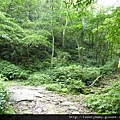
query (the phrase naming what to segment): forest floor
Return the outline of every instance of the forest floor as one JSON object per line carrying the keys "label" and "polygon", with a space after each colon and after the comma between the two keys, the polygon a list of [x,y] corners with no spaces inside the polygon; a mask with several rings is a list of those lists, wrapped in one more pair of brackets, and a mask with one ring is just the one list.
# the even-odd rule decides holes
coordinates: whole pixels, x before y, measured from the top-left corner
{"label": "forest floor", "polygon": [[15,83],[8,87],[8,89],[10,94],[9,99],[9,101],[15,114],[78,114],[89,113],[94,114],[94,112],[92,112],[89,110],[83,105],[84,101],[84,95],[62,95],[55,93],[51,91],[46,90],[45,87],[41,86],[37,87],[31,86],[25,86],[18,84]]}
{"label": "forest floor", "polygon": [[[18,82],[12,82],[11,85],[8,86],[9,96],[9,100],[10,106],[11,106],[14,113],[15,114],[94,114],[97,112],[91,111],[84,106],[84,99],[86,95],[80,94],[80,95],[62,94],[58,94],[54,92],[46,90],[46,87],[42,86],[36,86],[38,87],[32,86],[27,86]],[[103,91],[106,87],[111,85],[116,79],[120,77],[119,71],[118,73],[108,76],[104,77],[100,80],[100,86],[98,87],[93,87],[89,89],[89,94],[94,94],[98,92],[102,93],[102,89]]]}

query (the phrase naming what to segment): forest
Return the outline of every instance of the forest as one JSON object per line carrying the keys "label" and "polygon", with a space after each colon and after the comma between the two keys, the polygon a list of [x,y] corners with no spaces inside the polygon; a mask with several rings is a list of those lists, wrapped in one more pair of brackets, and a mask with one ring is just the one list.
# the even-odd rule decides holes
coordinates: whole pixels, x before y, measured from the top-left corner
{"label": "forest", "polygon": [[0,0],[0,114],[11,114],[10,106],[8,101],[9,99],[9,93],[7,89],[9,83],[16,82],[19,84],[23,84],[27,86],[46,86],[46,90],[52,91],[58,94],[68,94],[80,96],[83,95],[84,97],[84,103],[85,107],[97,113],[106,114],[120,114],[120,5],[114,6],[110,6],[106,7],[98,4],[96,0],[4,0]]}

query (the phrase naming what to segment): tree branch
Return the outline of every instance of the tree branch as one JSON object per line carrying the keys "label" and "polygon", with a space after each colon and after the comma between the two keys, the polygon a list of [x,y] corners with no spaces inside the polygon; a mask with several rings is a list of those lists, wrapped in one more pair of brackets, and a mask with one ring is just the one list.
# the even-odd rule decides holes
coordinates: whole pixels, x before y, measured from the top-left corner
{"label": "tree branch", "polygon": [[87,87],[90,87],[94,85],[96,81],[98,81],[99,78],[103,76],[101,75],[99,76],[94,80],[92,84]]}

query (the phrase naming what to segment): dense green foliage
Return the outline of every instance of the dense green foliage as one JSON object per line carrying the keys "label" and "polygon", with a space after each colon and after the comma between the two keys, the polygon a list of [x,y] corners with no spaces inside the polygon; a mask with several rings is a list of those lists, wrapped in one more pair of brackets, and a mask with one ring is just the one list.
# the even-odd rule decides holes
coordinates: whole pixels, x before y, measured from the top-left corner
{"label": "dense green foliage", "polygon": [[[113,63],[116,64],[113,62],[109,64],[108,63],[102,67],[98,68],[97,67],[93,67],[85,68],[87,67],[82,68],[82,66],[78,65],[73,65],[58,67],[53,68],[55,69],[48,69],[42,72],[36,72],[32,74],[28,77],[27,84],[35,85],[36,86],[44,84],[50,84],[48,85],[47,85],[47,89],[48,89],[59,92],[64,92],[76,94],[80,94],[81,93],[86,94],[85,86],[90,86],[94,81],[98,77],[102,75],[109,74],[114,71],[114,67],[112,67]],[[100,80],[99,80],[95,82],[94,86],[99,86],[99,84]],[[111,66],[111,70],[110,68]]]}
{"label": "dense green foliage", "polygon": [[4,84],[4,80],[7,78],[4,78],[1,74],[0,77],[0,114],[4,113],[6,110],[6,102],[8,99],[8,95],[5,83]]}
{"label": "dense green foliage", "polygon": [[[47,1],[45,0],[43,1],[39,0],[27,1],[25,0],[16,2],[16,0],[12,1],[9,0],[4,2],[1,0],[0,15],[0,26],[1,30],[0,35],[0,48],[1,58],[9,61],[17,65],[21,64],[28,68],[33,69],[29,66],[32,66],[35,70],[36,68],[40,69],[47,65],[43,64],[42,67],[37,67],[35,63],[39,64],[44,62],[51,63],[48,66],[56,65],[56,57],[58,61],[57,64],[61,61],[61,65],[65,64],[64,60],[66,56],[70,62],[75,62],[73,61],[79,62],[80,65],[85,66],[95,66],[99,67],[103,65],[107,62],[111,60],[115,57],[120,54],[119,43],[119,6],[115,9],[103,9],[102,12],[96,11],[96,8],[94,4],[88,5],[95,0],[91,0],[81,1],[77,0],[76,4],[72,3],[73,2],[68,1],[68,3],[60,1],[60,0],[51,2],[51,0]],[[107,11],[111,11],[111,14],[107,14],[106,10]],[[60,60],[60,56],[62,59]]]}
{"label": "dense green foliage", "polygon": [[99,68],[92,68],[94,67],[90,68],[83,68],[79,65],[71,65],[66,67],[62,66],[64,67],[55,68],[51,74],[52,74],[53,78],[54,81],[57,82],[63,82],[67,85],[68,85],[70,84],[72,80],[81,81],[85,83],[87,85],[91,84],[89,83],[91,82],[89,81],[94,82],[92,81],[100,75],[100,71]]}
{"label": "dense green foliage", "polygon": [[[0,74],[2,74],[9,80],[15,80],[22,81],[26,82],[26,84],[38,86],[38,85],[47,84],[46,89],[55,91],[60,92],[78,94],[89,94],[89,87],[93,86],[98,87],[100,86],[100,80],[106,75],[110,75],[113,71],[117,71],[117,63],[120,56],[120,34],[119,36],[120,28],[120,6],[114,7],[101,7],[95,3],[95,0],[76,0],[76,2],[72,0],[4,0],[0,0],[0,67]],[[86,102],[86,105],[101,113],[105,112],[108,113],[119,113],[119,94],[118,96],[119,88],[119,82],[115,82],[103,95],[91,95]],[[1,105],[5,103],[6,96],[6,91],[3,86],[5,85],[1,81],[0,87],[3,88],[3,92],[1,95],[5,96],[1,101]],[[109,104],[105,102],[110,99]],[[103,104],[101,104],[101,100],[103,100]]]}
{"label": "dense green foliage", "polygon": [[43,74],[39,72],[35,72],[37,73],[31,74],[28,78],[28,84],[30,84],[36,86],[43,84],[46,84],[51,83],[52,80],[50,76],[46,74]]}
{"label": "dense green foliage", "polygon": [[90,95],[86,97],[86,101],[84,102],[86,102],[86,106],[88,106],[88,107],[93,109],[97,111],[99,112],[97,113],[103,113],[116,114],[120,114],[120,79],[118,79],[118,80],[108,87],[101,92],[103,93],[98,94]]}
{"label": "dense green foliage", "polygon": [[20,67],[13,65],[15,64],[11,64],[11,63],[6,61],[0,60],[0,73],[2,74],[7,78],[9,79],[7,80],[20,79],[25,79],[23,80],[27,79],[28,75],[28,74],[24,69],[23,71]]}

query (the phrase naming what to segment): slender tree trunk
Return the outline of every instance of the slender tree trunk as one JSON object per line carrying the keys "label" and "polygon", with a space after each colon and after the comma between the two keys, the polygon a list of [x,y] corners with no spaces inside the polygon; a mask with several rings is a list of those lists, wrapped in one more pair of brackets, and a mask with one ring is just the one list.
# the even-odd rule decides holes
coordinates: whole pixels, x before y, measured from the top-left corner
{"label": "slender tree trunk", "polygon": [[66,22],[64,27],[65,27],[63,30],[62,37],[62,45],[64,49],[65,43],[65,38],[66,28],[67,24],[68,24],[67,18],[66,17]]}
{"label": "slender tree trunk", "polygon": [[81,64],[81,59],[80,50],[80,46],[78,42],[77,37],[75,37],[77,46],[78,52],[78,60]]}
{"label": "slender tree trunk", "polygon": [[51,61],[51,67],[53,67],[54,61],[53,62],[54,52],[55,51],[54,48],[55,41],[54,37],[53,24],[53,14],[54,8],[54,4],[53,0],[51,0],[51,27],[52,41],[52,48]]}
{"label": "slender tree trunk", "polygon": [[[67,19],[68,15],[68,11],[65,19],[65,25],[62,26],[65,27],[62,32],[62,46],[64,49],[65,43],[65,39],[66,27],[68,24],[68,20]],[[60,4],[60,11],[62,11],[63,5],[63,1],[61,1]],[[61,18],[62,17],[60,12],[59,18]],[[68,5],[66,4],[67,9],[68,9]]]}
{"label": "slender tree trunk", "polygon": [[[81,18],[82,28],[81,35],[80,39],[81,37],[80,42],[80,46],[83,47],[84,35],[84,30],[85,24],[84,17]],[[83,59],[83,49],[81,47],[80,52],[80,62],[82,66],[84,66]]]}

